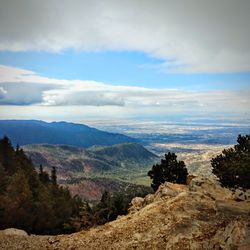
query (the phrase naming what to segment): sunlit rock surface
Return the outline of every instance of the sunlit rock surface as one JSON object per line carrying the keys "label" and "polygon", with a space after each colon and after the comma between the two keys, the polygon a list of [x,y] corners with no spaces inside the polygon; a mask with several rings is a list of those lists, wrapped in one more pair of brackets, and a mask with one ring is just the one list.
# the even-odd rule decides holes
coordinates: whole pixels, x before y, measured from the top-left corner
{"label": "sunlit rock surface", "polygon": [[221,187],[215,182],[205,178],[197,177],[190,180],[189,186],[167,183],[163,184],[154,195],[149,195],[143,199],[138,197],[134,199],[128,215],[120,217],[117,220],[95,228],[70,235],[48,236],[11,236],[0,233],[0,249],[112,249],[218,249],[249,249],[250,243],[250,220],[249,216],[250,208],[250,204],[249,200],[245,200],[239,201],[233,192]]}

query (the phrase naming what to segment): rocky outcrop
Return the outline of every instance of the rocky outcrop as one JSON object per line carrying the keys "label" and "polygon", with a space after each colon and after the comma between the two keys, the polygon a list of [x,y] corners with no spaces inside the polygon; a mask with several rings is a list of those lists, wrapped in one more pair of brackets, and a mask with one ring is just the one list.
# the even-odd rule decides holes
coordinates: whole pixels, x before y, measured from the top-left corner
{"label": "rocky outcrop", "polygon": [[237,189],[233,192],[233,193],[235,200],[240,201],[249,201],[250,203],[250,189],[247,189],[239,188]]}
{"label": "rocky outcrop", "polygon": [[[0,233],[0,249],[18,249],[18,245],[24,244],[26,249],[136,249],[179,249],[183,250],[188,249],[249,249],[250,243],[250,221],[249,217],[250,207],[250,202],[246,201],[238,201],[230,190],[220,187],[216,182],[203,178],[198,177],[191,179],[188,186],[169,183],[163,184],[154,195],[149,195],[144,198],[135,198],[132,202],[129,214],[121,217],[115,221],[106,224],[89,230],[69,235],[49,236],[16,236],[13,240],[13,237],[4,235]],[[5,244],[9,248],[4,248]],[[18,238],[19,243],[15,242]]]}
{"label": "rocky outcrop", "polygon": [[28,236],[27,232],[26,232],[23,230],[18,229],[14,228],[9,228],[4,230],[3,229],[2,234],[6,235],[10,235],[23,236]]}

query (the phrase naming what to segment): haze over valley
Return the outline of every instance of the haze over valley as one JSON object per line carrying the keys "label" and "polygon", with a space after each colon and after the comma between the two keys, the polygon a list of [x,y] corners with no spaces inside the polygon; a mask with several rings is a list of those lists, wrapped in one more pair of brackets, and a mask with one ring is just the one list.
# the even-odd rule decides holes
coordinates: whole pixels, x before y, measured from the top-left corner
{"label": "haze over valley", "polygon": [[124,134],[137,139],[150,151],[160,156],[169,151],[177,154],[179,159],[184,160],[191,174],[211,176],[211,166],[210,162],[212,158],[221,153],[223,149],[228,148],[236,143],[237,134],[248,134],[250,125],[249,120],[243,120],[239,123],[238,119],[216,119],[218,120],[201,118],[200,119],[196,118],[190,119],[185,118],[166,121],[119,120],[114,122],[102,120],[92,121],[87,121],[87,123],[97,127],[97,128]]}

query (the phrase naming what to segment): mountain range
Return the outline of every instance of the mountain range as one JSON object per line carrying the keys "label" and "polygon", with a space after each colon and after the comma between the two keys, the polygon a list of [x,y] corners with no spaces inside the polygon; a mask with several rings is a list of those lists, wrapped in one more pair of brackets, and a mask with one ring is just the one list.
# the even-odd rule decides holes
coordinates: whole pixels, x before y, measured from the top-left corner
{"label": "mountain range", "polygon": [[48,123],[43,121],[33,120],[0,120],[0,137],[3,137],[5,135],[9,137],[13,144],[25,145],[32,144],[60,144],[76,146],[85,148],[90,147],[94,145],[111,145],[129,142],[136,142],[136,139],[121,134],[115,133],[111,133],[99,130],[82,124],[78,124],[65,122],[54,122]]}

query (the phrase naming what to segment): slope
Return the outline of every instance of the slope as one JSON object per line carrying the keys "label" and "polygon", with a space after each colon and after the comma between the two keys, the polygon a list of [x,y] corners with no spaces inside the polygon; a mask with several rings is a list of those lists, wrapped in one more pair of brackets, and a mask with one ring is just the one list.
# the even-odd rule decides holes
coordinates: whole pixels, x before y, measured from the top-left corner
{"label": "slope", "polygon": [[27,156],[31,158],[37,168],[41,163],[44,169],[49,172],[53,166],[57,166],[57,174],[59,183],[68,187],[72,195],[78,194],[81,198],[93,202],[100,200],[102,193],[106,190],[113,192],[124,191],[129,186],[134,189],[141,189],[140,185],[144,185],[145,190],[150,184],[150,180],[147,175],[148,170],[160,159],[138,143],[126,143],[110,146],[100,147],[100,146],[87,149],[63,145],[57,145],[39,144],[22,146]]}
{"label": "slope", "polygon": [[94,128],[89,127],[85,125],[65,122],[54,122],[48,123],[43,121],[33,120],[0,120],[0,137],[7,135],[10,139],[14,145],[17,144],[22,145],[43,143],[54,144],[61,144],[77,146],[82,147],[89,147],[95,145],[112,145],[120,143],[131,142],[135,142],[136,140],[127,136],[121,134],[104,132]]}
{"label": "slope", "polygon": [[172,249],[176,250],[195,249],[249,249],[250,240],[249,215],[250,203],[246,201],[238,202],[230,191],[221,187],[215,183],[203,178],[194,178],[188,186],[168,183],[162,185],[154,195],[149,195],[144,198],[136,198],[132,201],[132,205],[129,215],[121,217],[115,221],[106,224],[92,229],[69,235],[47,236],[28,236],[24,234],[19,236],[15,235],[8,235],[8,231],[0,232],[0,249],[7,249],[104,249]]}
{"label": "slope", "polygon": [[128,170],[130,169],[137,170],[150,168],[152,164],[158,160],[158,157],[146,149],[141,145],[137,143],[125,143],[111,146],[99,147],[94,147],[87,149],[63,145],[55,145],[41,144],[22,146],[27,155],[32,159],[33,163],[37,166],[41,164],[46,168],[51,168],[52,166],[56,166],[59,174],[62,174],[72,172],[79,172],[87,174],[94,173],[98,173],[106,171],[117,171],[120,169]]}

